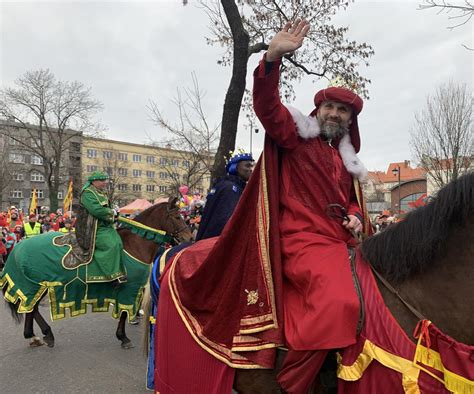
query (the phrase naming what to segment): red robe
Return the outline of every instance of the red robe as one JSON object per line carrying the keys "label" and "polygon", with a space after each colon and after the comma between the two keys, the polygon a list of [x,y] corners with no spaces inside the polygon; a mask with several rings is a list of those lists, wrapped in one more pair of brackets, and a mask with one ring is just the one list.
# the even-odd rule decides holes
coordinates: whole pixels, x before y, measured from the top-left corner
{"label": "red robe", "polygon": [[[284,343],[283,329],[285,323],[290,326],[285,330],[289,347],[308,350],[345,346],[355,341],[359,307],[351,277],[347,245],[353,243],[350,234],[342,227],[341,222],[329,218],[324,211],[328,203],[340,203],[351,213],[359,213],[351,177],[342,164],[339,152],[317,138],[304,142],[297,135],[292,118],[279,101],[277,89],[278,69],[269,76],[259,75],[260,67],[255,80],[256,95],[254,102],[264,125],[269,127],[263,154],[259,160],[234,213],[218,239],[212,238],[198,242],[174,257],[168,267],[169,273],[163,276],[175,306],[188,331],[200,347],[233,368],[272,368],[274,364],[274,347]],[[172,342],[181,340],[175,335],[178,331],[170,322],[165,323],[158,312],[157,333]],[[275,133],[277,129],[282,130],[281,138]],[[203,373],[196,364],[196,374]],[[299,162],[303,155],[308,163]],[[272,108],[269,114],[262,107]],[[167,300],[160,297],[160,305]],[[283,305],[290,310],[283,312]],[[179,361],[173,364],[179,369]]]}
{"label": "red robe", "polygon": [[284,277],[283,286],[283,303],[285,335],[288,346],[295,350],[333,349],[347,346],[355,342],[356,328],[359,315],[359,304],[351,274],[347,246],[356,246],[353,237],[342,225],[342,220],[332,219],[326,213],[327,204],[337,203],[346,208],[349,214],[361,214],[354,188],[352,177],[345,168],[335,142],[332,146],[319,137],[304,139],[299,136],[293,118],[281,102],[278,94],[279,66],[275,63],[270,73],[266,74],[263,60],[254,74],[254,108],[267,133],[280,148],[280,219],[279,223]]}

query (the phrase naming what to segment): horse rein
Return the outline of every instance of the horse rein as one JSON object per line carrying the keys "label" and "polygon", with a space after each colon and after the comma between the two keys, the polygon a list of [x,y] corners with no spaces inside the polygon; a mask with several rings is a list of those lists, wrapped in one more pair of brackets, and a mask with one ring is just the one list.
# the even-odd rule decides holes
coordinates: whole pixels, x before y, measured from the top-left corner
{"label": "horse rein", "polygon": [[[177,237],[179,234],[188,228],[186,224],[184,224],[184,225],[173,232],[172,233],[168,232],[166,232],[172,239],[175,244],[177,245],[179,244],[179,240]],[[166,217],[165,226],[165,228],[167,224],[170,219],[170,213],[175,210],[177,211],[178,210],[177,208],[171,209],[168,208],[167,210],[168,216]]]}
{"label": "horse rein", "polygon": [[[346,208],[340,204],[336,203],[331,203],[326,206],[326,213],[330,218],[335,219],[341,219],[341,220],[349,222],[350,220]],[[362,237],[361,233],[356,233],[354,230],[350,229],[352,230],[348,230],[356,241],[358,242],[356,243],[361,243],[362,241]]]}
{"label": "horse rein", "polygon": [[376,276],[385,287],[402,302],[404,306],[414,314],[418,319],[422,320],[426,320],[426,317],[419,312],[418,310],[405,300],[393,286],[378,272],[375,268],[371,266],[372,271],[373,271]]}

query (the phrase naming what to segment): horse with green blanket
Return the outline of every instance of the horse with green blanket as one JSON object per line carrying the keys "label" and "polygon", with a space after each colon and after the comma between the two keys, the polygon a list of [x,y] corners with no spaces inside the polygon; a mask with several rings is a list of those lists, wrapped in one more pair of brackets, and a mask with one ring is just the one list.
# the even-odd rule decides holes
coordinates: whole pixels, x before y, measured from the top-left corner
{"label": "horse with green blanket", "polygon": [[119,217],[121,223],[118,232],[123,243],[122,262],[126,270],[127,282],[118,285],[113,282],[88,283],[88,264],[68,265],[66,261],[72,249],[71,245],[61,240],[62,234],[54,232],[47,233],[21,242],[10,255],[0,276],[0,286],[16,320],[20,322],[25,313],[24,337],[32,340],[32,346],[42,345],[42,341],[34,335],[33,320],[37,322],[44,336],[44,340],[50,347],[54,346],[54,336],[52,330],[38,310],[39,303],[48,293],[52,320],[65,318],[67,309],[71,317],[87,313],[88,304],[93,312],[107,312],[112,308],[112,316],[119,319],[116,336],[122,343],[122,348],[131,348],[132,344],[125,332],[125,325],[127,314],[130,321],[137,313],[155,256],[159,253],[166,242],[184,242],[192,239],[192,234],[180,215],[175,200],[166,203],[156,204],[143,212],[132,221]]}

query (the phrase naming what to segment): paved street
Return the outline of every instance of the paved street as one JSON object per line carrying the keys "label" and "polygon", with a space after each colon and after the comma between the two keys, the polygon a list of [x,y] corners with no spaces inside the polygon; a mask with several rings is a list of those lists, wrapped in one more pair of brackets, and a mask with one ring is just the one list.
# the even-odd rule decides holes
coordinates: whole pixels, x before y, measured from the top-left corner
{"label": "paved street", "polygon": [[[145,385],[146,361],[142,351],[142,325],[132,326],[127,323],[127,334],[136,347],[129,350],[123,350],[115,336],[117,321],[107,313],[89,313],[83,316],[57,321],[51,324],[56,340],[55,348],[42,347],[30,348],[27,341],[22,337],[23,325],[17,326],[11,317],[9,311],[1,296],[0,303],[0,388],[1,394],[16,393],[140,393],[146,393]],[[50,322],[49,311],[47,306],[40,306],[41,313]],[[42,337],[39,329],[35,324],[35,334]]]}

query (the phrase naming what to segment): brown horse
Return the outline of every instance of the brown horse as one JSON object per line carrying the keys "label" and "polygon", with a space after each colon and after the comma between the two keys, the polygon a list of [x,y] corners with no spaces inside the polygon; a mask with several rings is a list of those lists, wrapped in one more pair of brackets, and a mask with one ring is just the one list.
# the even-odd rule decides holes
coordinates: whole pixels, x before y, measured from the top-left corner
{"label": "brown horse", "polygon": [[[474,304],[472,284],[474,283],[474,174],[470,173],[445,186],[427,205],[409,213],[403,221],[392,225],[385,231],[367,239],[362,244],[360,249],[364,258],[394,289],[397,295],[379,282],[379,287],[384,300],[389,309],[410,338],[419,319],[404,303],[401,299],[412,306],[417,312],[433,322],[442,331],[458,341],[474,346],[474,314],[472,308]],[[254,370],[236,369],[233,388],[239,393],[280,393],[281,389],[276,380],[279,366],[284,355],[280,352],[275,370]],[[316,392],[324,392],[320,383],[315,382]],[[335,382],[335,367],[332,373]]]}
{"label": "brown horse", "polygon": [[[149,227],[165,231],[173,239],[175,243],[191,241],[192,235],[190,230],[180,215],[176,203],[177,199],[174,199],[169,202],[154,205],[137,216],[134,220]],[[134,233],[128,228],[118,228],[118,232],[122,240],[125,251],[134,258],[146,264],[152,264],[159,250],[160,245],[153,241],[145,239]],[[49,347],[54,347],[54,336],[52,330],[40,313],[38,309],[39,299],[32,311],[26,314],[24,328],[24,337],[33,339],[33,347],[42,344],[40,340],[35,336],[33,328],[33,321],[37,322],[44,336],[43,338]],[[132,344],[125,332],[125,324],[127,317],[127,311],[121,309],[118,326],[116,332],[116,336],[122,343],[122,348],[131,348]],[[17,322],[21,322],[22,315],[17,312],[19,301],[16,304],[8,303]],[[4,289],[4,293],[6,292],[8,285]],[[6,265],[8,268],[8,260]],[[125,286],[125,284],[119,286]]]}

